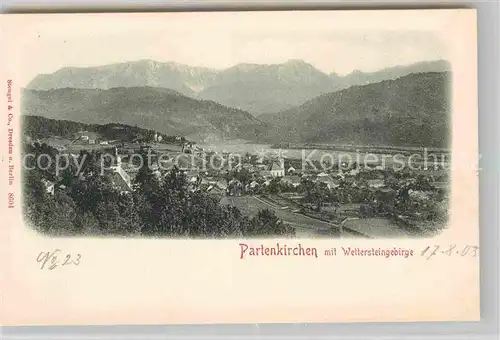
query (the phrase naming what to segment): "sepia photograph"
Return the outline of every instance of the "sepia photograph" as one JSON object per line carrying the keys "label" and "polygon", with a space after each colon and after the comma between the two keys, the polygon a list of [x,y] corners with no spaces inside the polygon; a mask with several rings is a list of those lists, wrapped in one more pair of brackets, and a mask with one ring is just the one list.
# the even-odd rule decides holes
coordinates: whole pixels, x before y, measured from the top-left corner
{"label": "sepia photograph", "polygon": [[51,42],[50,47],[59,55],[35,63],[31,80],[27,78],[21,92],[24,218],[38,232],[53,236],[104,235],[180,238],[256,238],[280,236],[302,238],[402,238],[435,236],[447,227],[450,180],[451,92],[452,76],[446,43],[427,30],[321,29],[286,34],[286,30],[238,29],[228,34],[223,26],[211,28],[210,35],[174,21],[163,28],[170,35],[152,46],[140,36],[126,38],[109,36],[111,43],[104,47],[101,36],[84,35]]}

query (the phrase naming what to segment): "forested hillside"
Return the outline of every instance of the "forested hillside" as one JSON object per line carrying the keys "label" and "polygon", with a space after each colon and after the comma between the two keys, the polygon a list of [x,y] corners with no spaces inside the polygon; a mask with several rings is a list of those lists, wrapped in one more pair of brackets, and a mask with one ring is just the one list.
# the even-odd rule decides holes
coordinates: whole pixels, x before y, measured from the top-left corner
{"label": "forested hillside", "polygon": [[295,108],[274,114],[262,115],[258,117],[274,127],[266,138],[270,142],[324,142],[361,145],[423,146],[432,147],[447,147],[450,136],[451,109],[449,96],[451,83],[450,73],[420,73],[412,74],[393,80],[362,86],[354,86],[347,89],[322,95]]}

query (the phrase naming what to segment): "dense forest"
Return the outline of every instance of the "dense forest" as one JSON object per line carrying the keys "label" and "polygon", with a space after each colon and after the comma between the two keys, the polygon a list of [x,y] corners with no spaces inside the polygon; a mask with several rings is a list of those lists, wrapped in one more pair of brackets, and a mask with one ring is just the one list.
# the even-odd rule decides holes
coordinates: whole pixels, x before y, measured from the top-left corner
{"label": "dense forest", "polygon": [[[280,221],[272,211],[264,210],[251,219],[246,217],[235,207],[221,205],[218,197],[199,191],[190,191],[184,173],[175,168],[160,181],[156,178],[148,167],[141,168],[135,180],[135,190],[128,193],[121,193],[114,187],[110,176],[101,174],[99,152],[81,151],[80,155],[85,161],[80,174],[76,174],[76,166],[70,166],[59,175],[55,175],[53,167],[43,170],[46,164],[29,164],[23,169],[24,211],[27,222],[40,232],[54,236],[75,235],[117,235],[128,236],[205,238],[294,236],[294,229]],[[25,152],[37,156],[43,153],[55,158],[57,150],[45,144],[25,144]],[[47,192],[47,179],[56,185],[53,194]]]}
{"label": "dense forest", "polygon": [[69,88],[40,91],[23,89],[22,94],[22,114],[27,115],[42,116],[46,118],[76,121],[88,124],[126,123],[150,130],[154,130],[169,135],[180,135],[192,140],[237,138],[250,139],[261,134],[261,130],[267,126],[247,112],[233,108],[226,107],[215,102],[207,100],[197,100],[168,89],[152,87],[136,87],[126,88],[122,87],[104,90]]}
{"label": "dense forest", "polygon": [[341,91],[325,94],[309,101],[298,107],[277,113],[262,115],[258,118],[274,126],[266,139],[271,142],[292,142],[325,143],[379,146],[383,145],[398,146],[411,146],[445,148],[449,147],[451,132],[451,105],[450,101],[451,75],[448,71],[440,73],[415,73],[393,80],[389,80],[363,86],[354,86]]}
{"label": "dense forest", "polygon": [[[36,116],[29,116],[23,115],[22,120],[23,129],[25,135],[34,138],[45,138],[53,136],[57,136],[70,139],[74,138],[75,134],[81,131],[93,132],[99,134],[103,139],[125,141],[142,140],[153,140],[153,135],[158,132],[124,124],[111,123],[103,125],[97,124],[87,124],[73,121],[52,119]],[[176,136],[168,136],[164,134],[158,134],[162,136],[164,142],[176,142]],[[180,137],[180,141],[185,141],[185,137]]]}

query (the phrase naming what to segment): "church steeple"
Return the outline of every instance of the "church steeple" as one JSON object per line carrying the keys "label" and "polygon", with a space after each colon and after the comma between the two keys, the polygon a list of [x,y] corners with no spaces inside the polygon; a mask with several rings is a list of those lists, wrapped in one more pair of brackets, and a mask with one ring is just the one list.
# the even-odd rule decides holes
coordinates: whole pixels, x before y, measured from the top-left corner
{"label": "church steeple", "polygon": [[279,157],[278,162],[280,166],[280,167],[284,169],[284,159],[283,157]]}

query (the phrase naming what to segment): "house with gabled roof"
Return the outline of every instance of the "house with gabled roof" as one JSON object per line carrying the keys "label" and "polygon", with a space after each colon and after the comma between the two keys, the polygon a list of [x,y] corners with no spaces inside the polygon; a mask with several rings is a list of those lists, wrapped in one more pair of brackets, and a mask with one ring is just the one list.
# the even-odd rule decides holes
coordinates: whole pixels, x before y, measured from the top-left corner
{"label": "house with gabled roof", "polygon": [[118,154],[117,148],[115,148],[115,163],[110,167],[108,171],[110,172],[112,182],[114,187],[121,193],[127,193],[132,191],[131,176],[122,168],[122,156]]}
{"label": "house with gabled roof", "polygon": [[301,183],[302,179],[301,177],[296,175],[291,175],[293,176],[284,176],[281,181],[284,183],[285,183],[294,187],[298,187]]}
{"label": "house with gabled roof", "polygon": [[249,185],[249,187],[253,189],[259,187],[259,183],[258,182],[254,180],[255,181],[252,181]]}
{"label": "house with gabled roof", "polygon": [[316,179],[316,182],[326,186],[329,189],[334,189],[339,187],[340,186],[340,182],[329,177],[323,177]]}
{"label": "house with gabled roof", "polygon": [[44,179],[42,179],[42,182],[44,185],[46,192],[51,195],[54,195],[55,183],[51,181]]}
{"label": "house with gabled roof", "polygon": [[384,180],[380,179],[371,179],[366,182],[368,182],[368,186],[372,188],[380,188],[385,186]]}
{"label": "house with gabled roof", "polygon": [[132,189],[130,183],[127,182],[119,172],[112,172],[111,175],[111,180],[115,189],[119,191],[121,193],[128,193],[133,190]]}
{"label": "house with gabled roof", "polygon": [[217,186],[218,185],[209,185],[206,190],[206,192],[212,195],[217,196],[224,196],[226,193],[225,189],[222,189]]}

